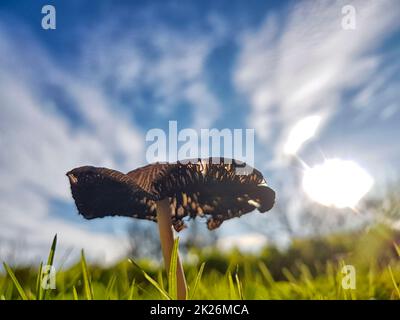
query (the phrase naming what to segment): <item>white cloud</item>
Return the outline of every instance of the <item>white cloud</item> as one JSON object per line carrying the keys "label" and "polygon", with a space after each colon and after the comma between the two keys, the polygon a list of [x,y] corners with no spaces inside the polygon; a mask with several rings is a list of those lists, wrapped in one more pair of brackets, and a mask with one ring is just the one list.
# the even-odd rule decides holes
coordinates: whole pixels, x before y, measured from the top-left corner
{"label": "white cloud", "polygon": [[[151,112],[151,116],[161,116],[172,119],[177,110],[177,106],[188,109],[182,110],[186,114],[191,114],[190,123],[186,123],[184,127],[201,128],[210,128],[217,118],[222,107],[208,86],[206,75],[206,61],[212,51],[218,44],[224,33],[221,29],[222,21],[215,15],[209,22],[212,31],[206,33],[194,30],[174,30],[161,23],[145,24],[141,26],[142,33],[137,33],[135,28],[124,25],[124,34],[115,38],[115,31],[123,28],[118,24],[111,24],[106,21],[103,28],[99,28],[97,32],[88,36],[88,45],[83,52],[82,67],[85,73],[90,74],[90,78],[100,83],[112,83],[115,87],[116,94],[136,95],[134,104],[144,107]],[[151,93],[151,97],[140,100],[141,94],[146,91]]]}
{"label": "white cloud", "polygon": [[[127,245],[127,239],[118,235],[113,235],[92,231],[87,227],[76,225],[52,214],[50,200],[72,201],[65,172],[76,166],[87,164],[110,166],[124,170],[131,169],[141,162],[144,158],[142,133],[121,115],[113,110],[112,103],[102,93],[101,88],[89,85],[73,72],[58,67],[52,57],[39,47],[33,38],[25,34],[24,42],[16,42],[9,36],[8,29],[0,24],[0,38],[4,49],[0,63],[0,125],[1,129],[0,147],[3,151],[0,155],[1,168],[0,173],[0,229],[2,254],[7,255],[13,243],[20,241],[26,243],[22,254],[15,253],[20,262],[28,261],[34,257],[45,257],[53,235],[58,232],[62,248],[71,247],[78,249],[85,247],[89,249],[88,256],[108,263],[121,256]],[[73,107],[78,116],[86,122],[85,126],[76,125],[73,120],[69,120],[60,113],[60,106],[54,104],[50,93],[46,91],[46,84],[51,81],[62,84],[65,95],[74,103]],[[30,51],[26,54],[26,45]],[[76,214],[75,209],[70,214]]]}
{"label": "white cloud", "polygon": [[[234,75],[234,82],[239,91],[247,96],[251,109],[248,124],[256,129],[257,136],[263,143],[274,144],[275,164],[281,163],[286,164],[282,155],[285,140],[291,127],[302,118],[315,113],[328,120],[341,108],[347,108],[342,103],[343,95],[353,89],[359,90],[373,83],[380,77],[384,84],[389,77],[382,70],[382,65],[387,57],[375,51],[399,24],[400,8],[392,1],[322,1],[318,2],[302,1],[285,11],[285,16],[273,13],[267,15],[262,25],[243,34],[239,41],[240,52]],[[342,5],[352,4],[356,9],[356,30],[343,30],[341,26],[342,15],[341,11]],[[373,93],[371,87],[365,95],[369,95]]]}
{"label": "white cloud", "polygon": [[[189,127],[209,127],[218,116],[219,103],[207,86],[204,73],[207,56],[216,44],[216,36],[173,31],[163,26],[152,25],[137,37],[135,32],[125,32],[116,38],[111,24],[106,23],[94,32],[90,31],[83,39],[78,55],[65,67],[58,63],[56,57],[49,53],[32,34],[22,27],[12,30],[4,24],[0,24],[0,45],[3,51],[0,57],[0,147],[3,151],[0,155],[0,244],[0,260],[13,254],[14,243],[22,243],[22,254],[15,256],[18,262],[29,262],[33,259],[46,257],[52,237],[58,232],[60,252],[72,247],[76,256],[81,248],[85,248],[89,258],[108,263],[115,261],[126,252],[128,241],[125,235],[94,230],[93,223],[83,220],[80,225],[52,213],[51,200],[73,203],[65,173],[73,167],[88,164],[128,171],[144,163],[144,133],[133,124],[132,110],[136,105],[122,106],[121,97],[128,94],[136,97],[146,90],[150,90],[159,106],[145,105],[150,117],[159,117],[162,110],[167,110],[167,115],[171,115],[177,104],[186,104],[193,112],[192,122],[185,124]],[[108,219],[104,224],[117,225],[116,219]],[[75,209],[68,214],[77,214]],[[149,54],[148,47],[154,54]]]}
{"label": "white cloud", "polygon": [[248,234],[243,234],[232,236],[225,236],[218,239],[217,243],[217,247],[222,250],[230,250],[234,248],[237,248],[243,251],[255,252],[259,250],[267,244],[267,238],[263,235],[259,233],[246,233]]}

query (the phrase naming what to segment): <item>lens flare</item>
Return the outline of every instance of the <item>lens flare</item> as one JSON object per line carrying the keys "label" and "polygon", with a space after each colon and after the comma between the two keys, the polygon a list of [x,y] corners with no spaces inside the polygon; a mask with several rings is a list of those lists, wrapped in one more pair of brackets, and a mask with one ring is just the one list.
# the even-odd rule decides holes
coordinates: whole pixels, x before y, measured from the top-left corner
{"label": "lens flare", "polygon": [[316,133],[321,123],[322,117],[317,115],[312,115],[314,116],[309,116],[302,119],[294,125],[290,132],[287,140],[284,146],[284,153],[288,155],[295,155],[300,149],[305,142],[313,137]]}
{"label": "lens flare", "polygon": [[343,208],[347,207],[354,208],[361,199],[371,188],[374,182],[372,177],[356,163],[351,161],[346,161],[339,159],[328,159],[323,163],[307,169],[304,172],[302,184],[304,190],[311,199],[323,205],[332,207]]}

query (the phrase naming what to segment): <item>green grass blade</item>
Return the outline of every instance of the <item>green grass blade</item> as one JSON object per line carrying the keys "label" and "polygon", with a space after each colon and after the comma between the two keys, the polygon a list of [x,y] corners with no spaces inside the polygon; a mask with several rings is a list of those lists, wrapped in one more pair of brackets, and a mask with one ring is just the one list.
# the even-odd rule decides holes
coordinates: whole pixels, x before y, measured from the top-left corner
{"label": "green grass blade", "polygon": [[237,298],[235,287],[233,282],[232,275],[230,271],[228,271],[227,275],[229,287],[229,291],[230,299],[234,300],[238,299]]}
{"label": "green grass blade", "polygon": [[82,249],[81,254],[81,266],[83,274],[83,279],[85,292],[87,300],[93,300],[94,298],[93,290],[91,280],[89,274],[85,257],[84,252]]}
{"label": "green grass blade", "polygon": [[3,261],[3,265],[6,271],[12,280],[22,300],[28,300],[28,298],[22,287],[16,277],[14,273],[8,265],[4,262]]}
{"label": "green grass blade", "polygon": [[171,300],[173,300],[172,299],[166,291],[162,289],[156,281],[150,277],[147,273],[143,271],[143,273],[146,279],[162,294],[166,299]]}
{"label": "green grass blade", "polygon": [[176,238],[174,241],[170,264],[168,276],[168,289],[169,295],[172,299],[176,300],[177,298],[177,274],[178,254],[179,238]]}
{"label": "green grass blade", "polygon": [[[47,264],[49,266],[53,266],[54,259],[57,242],[57,234],[55,234],[50,250],[48,257]],[[48,294],[49,290],[44,291],[42,287],[41,286],[41,282],[40,285],[39,296],[39,300],[41,300],[46,299]],[[42,281],[42,273],[40,276],[40,282]]]}
{"label": "green grass blade", "polygon": [[76,288],[77,287],[73,286],[73,299],[75,300],[79,300]]}
{"label": "green grass blade", "polygon": [[129,260],[130,262],[140,270],[141,270],[145,278],[160,292],[162,296],[168,300],[171,300],[171,298],[167,292],[163,289],[162,289],[160,285],[139,266],[134,260],[130,259]]}
{"label": "green grass blade", "polygon": [[205,264],[205,262],[203,262],[200,267],[199,272],[197,274],[193,288],[190,293],[190,298],[188,299],[192,300],[193,299],[195,294],[197,290],[197,288],[201,280],[202,275],[204,270]]}
{"label": "green grass blade", "polygon": [[47,265],[51,265],[52,267],[54,260],[55,253],[57,242],[57,234],[55,234],[50,250],[47,262]]}
{"label": "green grass blade", "polygon": [[259,261],[258,266],[260,270],[262,275],[266,281],[270,286],[273,286],[275,282],[275,281],[269,270],[265,264]]}
{"label": "green grass blade", "polygon": [[133,300],[135,292],[135,284],[136,280],[134,279],[133,278],[130,288],[129,293],[128,300]]}
{"label": "green grass blade", "polygon": [[111,294],[116,282],[117,278],[117,277],[114,273],[111,277],[107,286],[105,295],[107,300],[111,299]]}
{"label": "green grass blade", "polygon": [[290,271],[290,270],[285,267],[283,268],[282,269],[282,273],[290,283],[295,284],[297,284],[297,281],[293,275]]}
{"label": "green grass blade", "polygon": [[238,266],[237,266],[235,274],[235,279],[236,283],[239,296],[241,300],[244,300],[243,289],[242,284],[239,278],[238,269],[239,269]]}
{"label": "green grass blade", "polygon": [[393,243],[393,244],[395,248],[397,254],[400,258],[400,246],[398,245],[394,242]]}
{"label": "green grass blade", "polygon": [[36,281],[36,300],[41,300],[42,292],[41,282],[42,280],[42,274],[43,262],[41,262],[39,266],[39,268]]}
{"label": "green grass blade", "polygon": [[158,273],[158,283],[163,290],[165,290],[163,278],[163,274],[161,268]]}
{"label": "green grass blade", "polygon": [[400,290],[394,277],[391,266],[389,264],[388,268],[391,278],[392,281],[397,294],[399,299],[400,299]]}

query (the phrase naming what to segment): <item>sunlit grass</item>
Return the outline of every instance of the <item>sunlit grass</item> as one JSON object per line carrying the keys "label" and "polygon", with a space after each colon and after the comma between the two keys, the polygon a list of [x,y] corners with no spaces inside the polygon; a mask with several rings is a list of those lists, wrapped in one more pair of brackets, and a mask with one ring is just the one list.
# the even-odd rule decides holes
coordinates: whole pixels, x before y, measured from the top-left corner
{"label": "sunlit grass", "polygon": [[[234,251],[227,253],[220,252],[215,249],[207,253],[196,250],[200,263],[184,266],[187,277],[189,299],[349,299],[400,299],[400,252],[398,243],[399,235],[378,229],[367,234],[342,235],[320,240],[304,240],[295,242],[290,250],[284,254],[268,247],[258,255],[247,255]],[[110,269],[88,264],[82,250],[79,263],[65,270],[57,270],[56,290],[44,290],[41,285],[44,264],[27,268],[13,268],[4,262],[4,272],[0,273],[0,299],[69,299],[73,300],[112,299],[177,299],[176,274],[178,239],[176,240],[172,256],[170,273],[166,274],[162,267],[154,268],[145,260],[125,259]],[[353,264],[356,269],[356,289],[343,289],[342,284],[342,267],[346,264]],[[47,264],[53,264],[56,250],[57,238],[55,237],[51,246]]]}

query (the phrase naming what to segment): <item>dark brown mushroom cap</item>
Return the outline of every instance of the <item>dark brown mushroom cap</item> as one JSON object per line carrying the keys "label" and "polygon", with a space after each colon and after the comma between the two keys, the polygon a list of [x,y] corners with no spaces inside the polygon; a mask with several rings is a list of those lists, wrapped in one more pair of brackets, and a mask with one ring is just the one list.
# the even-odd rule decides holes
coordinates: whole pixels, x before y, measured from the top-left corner
{"label": "dark brown mushroom cap", "polygon": [[105,168],[85,167],[78,168],[67,173],[70,179],[72,193],[79,211],[85,218],[103,217],[107,215],[118,215],[129,216],[156,221],[156,201],[169,197],[173,226],[179,232],[184,226],[182,219],[187,216],[194,218],[198,216],[207,217],[207,225],[209,229],[214,229],[220,226],[223,221],[251,212],[256,208],[261,212],[268,211],[274,205],[275,197],[275,192],[267,186],[262,174],[258,170],[247,167],[249,173],[245,175],[239,175],[237,169],[241,168],[243,163],[231,159],[221,158],[202,159],[188,160],[171,164],[167,163],[155,163],[137,169],[125,174]]}
{"label": "dark brown mushroom cap", "polygon": [[89,166],[85,166],[71,170],[66,174],[70,181],[72,195],[79,213],[83,215],[86,219],[91,219],[100,217],[117,215],[124,216],[131,216],[135,212],[146,214],[148,209],[143,199],[150,196],[144,191],[128,176],[118,171],[105,168],[101,168]]}

